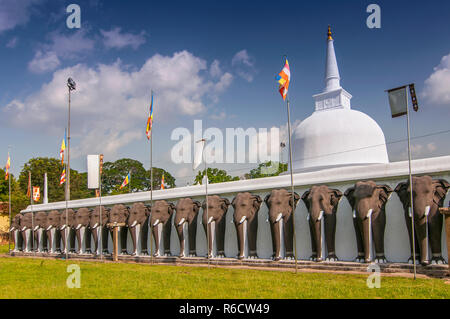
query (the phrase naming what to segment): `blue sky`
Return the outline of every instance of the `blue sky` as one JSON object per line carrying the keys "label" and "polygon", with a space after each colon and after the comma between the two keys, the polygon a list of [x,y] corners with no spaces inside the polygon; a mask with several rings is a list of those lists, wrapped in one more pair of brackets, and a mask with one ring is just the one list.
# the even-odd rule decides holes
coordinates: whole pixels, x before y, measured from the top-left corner
{"label": "blue sky", "polygon": [[[292,76],[290,91],[292,119],[298,123],[313,112],[312,95],[322,91],[325,61],[327,25],[331,24],[341,78],[341,85],[353,95],[352,108],[362,111],[375,119],[384,131],[387,142],[405,139],[405,118],[391,119],[385,89],[412,82],[416,83],[420,112],[412,114],[412,136],[422,136],[449,129],[450,103],[450,1],[285,1],[281,3],[253,1],[100,1],[0,0],[0,149],[6,162],[8,144],[12,146],[13,172],[17,174],[28,159],[35,156],[57,156],[67,119],[67,94],[65,84],[68,75],[74,77],[79,89],[73,94],[72,115],[72,167],[84,171],[87,154],[104,153],[107,161],[129,156],[149,166],[149,145],[144,135],[150,87],[155,91],[154,165],[168,169],[177,179],[179,187],[192,179],[190,165],[175,165],[170,162],[170,150],[176,142],[170,140],[171,131],[178,127],[193,128],[194,119],[202,119],[204,127],[265,128],[286,126],[285,107],[277,91],[274,76],[282,69],[282,55],[288,54]],[[420,158],[450,154],[450,132],[413,140],[413,157]],[[68,29],[66,25],[66,6],[76,2],[81,8],[81,29]],[[381,7],[381,29],[369,29],[366,25],[367,7],[372,2]],[[406,142],[387,145],[391,162],[406,159]],[[232,175],[239,175],[256,165],[215,165],[228,169]]]}

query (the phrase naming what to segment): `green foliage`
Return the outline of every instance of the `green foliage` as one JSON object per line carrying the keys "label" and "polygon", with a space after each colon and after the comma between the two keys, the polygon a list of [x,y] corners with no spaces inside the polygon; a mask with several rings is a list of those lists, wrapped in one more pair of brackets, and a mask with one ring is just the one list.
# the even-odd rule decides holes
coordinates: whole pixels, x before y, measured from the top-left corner
{"label": "green foliage", "polygon": [[[13,175],[10,175],[11,181],[11,215],[14,216],[29,205],[30,201],[26,196],[21,190],[18,182]],[[2,178],[1,182],[2,181],[6,188],[6,191],[0,193],[0,202],[9,202],[9,192],[8,183],[10,182],[4,179],[5,174],[0,170],[0,178]]]}
{"label": "green foliage", "polygon": [[262,178],[264,177],[277,176],[286,171],[288,166],[287,163],[283,163],[268,161],[263,163],[259,164],[257,168],[253,169],[247,174],[244,176],[248,179]]}
{"label": "green foliage", "polygon": [[[208,168],[207,171],[209,184],[219,183],[239,180],[238,176],[233,177],[227,174],[228,173],[224,170],[220,170],[217,168]],[[203,179],[205,175],[205,170],[201,171],[199,171],[194,181],[194,185],[201,184]]]}
{"label": "green foliage", "polygon": [[5,180],[5,171],[2,169],[0,169],[0,196],[4,195],[8,195],[9,188],[8,187],[8,180]]}

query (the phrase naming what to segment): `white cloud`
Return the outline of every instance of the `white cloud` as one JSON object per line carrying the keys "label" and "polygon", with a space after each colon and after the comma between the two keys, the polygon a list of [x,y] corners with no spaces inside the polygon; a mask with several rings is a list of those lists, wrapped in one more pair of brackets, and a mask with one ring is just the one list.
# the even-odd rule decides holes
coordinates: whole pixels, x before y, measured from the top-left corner
{"label": "white cloud", "polygon": [[450,105],[450,54],[443,57],[440,64],[434,68],[434,71],[425,82],[425,87],[423,93],[423,97],[431,103],[438,105]]}
{"label": "white cloud", "polygon": [[7,43],[6,46],[8,48],[14,48],[16,47],[18,43],[18,38],[16,37],[11,38]]}
{"label": "white cloud", "polygon": [[[133,141],[145,137],[145,125],[149,102],[150,88],[154,90],[155,102],[155,117],[158,121],[167,122],[175,116],[190,116],[205,112],[204,99],[217,97],[226,87],[222,78],[217,81],[209,76],[206,62],[186,51],[182,51],[169,56],[155,55],[148,59],[140,68],[133,70],[123,65],[119,60],[112,64],[100,64],[94,68],[81,64],[55,71],[51,80],[42,86],[39,91],[23,99],[13,100],[3,108],[3,123],[30,130],[30,122],[34,131],[45,132],[50,134],[61,135],[66,125],[67,109],[67,88],[65,84],[69,76],[77,82],[77,90],[72,93],[71,134],[76,142],[74,155],[85,155],[91,152],[101,152],[114,156],[116,151]],[[219,85],[221,90],[216,89]]]}
{"label": "white cloud", "polygon": [[3,31],[11,30],[18,26],[25,25],[29,21],[31,13],[31,9],[32,5],[39,2],[39,0],[0,0],[0,33],[5,32]]}
{"label": "white cloud", "polygon": [[232,65],[235,69],[237,74],[244,79],[249,82],[252,82],[254,78],[255,72],[254,63],[253,59],[249,56],[248,51],[244,49],[236,53],[232,59]]}
{"label": "white cloud", "polygon": [[52,32],[49,36],[49,42],[45,44],[41,44],[39,49],[36,52],[34,57],[29,63],[29,70],[36,73],[42,73],[55,70],[60,64],[62,59],[76,59],[82,57],[93,50],[95,46],[94,40],[88,38],[86,29],[81,29],[68,35],[61,34],[60,32]]}
{"label": "white cloud", "polygon": [[103,41],[104,45],[108,48],[114,48],[121,49],[125,47],[129,46],[136,50],[143,44],[146,42],[145,37],[145,33],[146,32],[142,31],[138,34],[126,33],[121,32],[121,28],[116,27],[108,31],[100,30],[100,32],[104,38]]}
{"label": "white cloud", "polygon": [[210,75],[213,77],[220,77],[222,75],[222,71],[220,67],[220,62],[218,60],[214,60],[210,67]]}

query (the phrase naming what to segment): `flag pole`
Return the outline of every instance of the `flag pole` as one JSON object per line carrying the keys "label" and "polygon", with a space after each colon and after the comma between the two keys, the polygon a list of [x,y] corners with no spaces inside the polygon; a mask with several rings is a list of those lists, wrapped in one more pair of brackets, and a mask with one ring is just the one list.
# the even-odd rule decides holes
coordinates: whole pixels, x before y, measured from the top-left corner
{"label": "flag pole", "polygon": [[[152,133],[153,127],[153,123],[151,123],[150,138],[150,192],[151,210],[152,212],[153,206],[153,172],[152,155],[153,149],[152,145],[153,137],[153,131]],[[150,229],[150,233],[151,263],[152,264],[154,263],[153,248],[153,226],[151,222],[151,218],[149,218]],[[153,91],[151,91],[151,103],[152,103],[151,107],[153,107]],[[150,114],[153,111],[151,110],[150,110]]]}
{"label": "flag pole", "polygon": [[289,97],[287,97],[287,108],[288,126],[289,148],[289,152],[290,172],[291,190],[292,210],[293,208],[292,217],[293,233],[294,249],[295,269],[296,274],[298,270],[297,252],[296,241],[295,220],[295,210],[296,206],[295,204],[294,187],[293,176],[292,155],[291,133],[290,112],[290,110]]}
{"label": "flag pole", "polygon": [[[10,170],[11,172],[11,167],[10,152],[11,146],[9,146],[8,149],[8,159],[9,163],[8,174],[8,179],[9,197],[9,230],[11,229],[12,220],[11,219],[11,177]],[[11,254],[11,231],[9,231],[8,241],[9,241],[9,254]]]}
{"label": "flag pole", "polygon": [[412,181],[411,156],[410,135],[410,124],[408,100],[408,93],[407,86],[405,86],[405,92],[407,123],[408,148],[408,160],[409,172],[410,194],[411,219],[412,226],[411,224],[412,233],[411,231],[412,239],[413,261],[414,281],[416,278],[416,263],[415,240],[415,231],[414,218],[413,197],[412,186],[413,188]]}
{"label": "flag pole", "polygon": [[[99,233],[97,244],[98,244],[98,248],[100,252],[100,260],[103,261],[103,233],[102,214],[102,201],[101,203],[102,195],[102,189],[101,170],[99,167],[99,224],[99,229],[98,233]],[[99,165],[103,165],[100,162]],[[99,157],[102,156],[101,154]]]}
{"label": "flag pole", "polygon": [[[206,200],[205,198],[206,206],[206,219],[207,225],[206,223],[207,235],[207,253],[208,267],[210,267],[210,260],[209,251],[211,248],[211,258],[212,256],[212,251],[213,247],[210,247],[210,238],[209,223],[208,225],[209,220],[209,216],[208,211],[209,211],[208,202],[208,182],[207,165],[205,155],[205,153],[202,149],[202,155],[204,162],[206,179],[205,180],[205,186]],[[205,142],[207,141],[203,139],[201,139]],[[203,147],[204,149],[204,144]]]}
{"label": "flag pole", "polygon": [[33,203],[33,199],[34,191],[31,182],[31,165],[30,167],[29,176],[30,194],[30,201],[32,217],[32,221],[31,238],[31,248],[34,253],[34,220]]}
{"label": "flag pole", "polygon": [[129,172],[130,179],[129,177],[129,192],[132,193],[131,182],[131,169]]}

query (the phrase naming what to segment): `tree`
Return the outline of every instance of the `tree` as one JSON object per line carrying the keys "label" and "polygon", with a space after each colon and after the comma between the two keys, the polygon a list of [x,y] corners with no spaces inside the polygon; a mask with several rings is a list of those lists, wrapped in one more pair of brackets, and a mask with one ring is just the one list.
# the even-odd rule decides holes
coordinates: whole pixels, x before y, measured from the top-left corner
{"label": "tree", "polygon": [[[13,217],[22,210],[26,208],[30,204],[30,200],[26,196],[21,190],[18,181],[14,177],[14,175],[10,174],[11,182],[11,213],[12,217]],[[0,202],[8,203],[9,199],[9,190],[8,185],[9,181],[5,179],[5,171],[0,169],[0,189],[3,191],[0,191]],[[2,187],[6,185],[6,188]],[[5,189],[5,191],[2,190]]]}
{"label": "tree", "polygon": [[283,172],[287,171],[287,163],[281,163],[277,162],[267,161],[268,162],[260,163],[257,168],[253,169],[247,174],[244,176],[248,179],[262,178],[264,177],[277,176],[281,174]]}
{"label": "tree", "polygon": [[[219,183],[239,180],[238,176],[233,177],[227,174],[228,173],[224,170],[220,170],[217,168],[208,168],[207,171],[209,184]],[[205,175],[205,170],[201,171],[199,171],[194,181],[194,185],[202,184],[203,179]]]}

